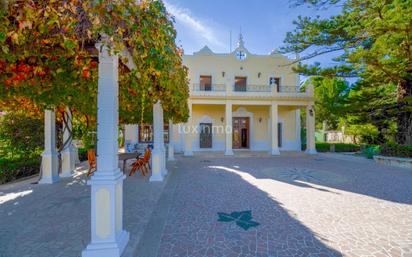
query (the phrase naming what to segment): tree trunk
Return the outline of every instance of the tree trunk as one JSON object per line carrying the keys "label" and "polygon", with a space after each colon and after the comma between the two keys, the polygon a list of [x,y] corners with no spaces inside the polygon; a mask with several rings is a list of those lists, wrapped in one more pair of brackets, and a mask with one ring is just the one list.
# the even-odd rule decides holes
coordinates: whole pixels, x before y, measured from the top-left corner
{"label": "tree trunk", "polygon": [[409,80],[402,81],[398,84],[397,91],[397,102],[398,106],[397,125],[397,129],[396,140],[398,144],[412,146],[412,78],[407,79]]}

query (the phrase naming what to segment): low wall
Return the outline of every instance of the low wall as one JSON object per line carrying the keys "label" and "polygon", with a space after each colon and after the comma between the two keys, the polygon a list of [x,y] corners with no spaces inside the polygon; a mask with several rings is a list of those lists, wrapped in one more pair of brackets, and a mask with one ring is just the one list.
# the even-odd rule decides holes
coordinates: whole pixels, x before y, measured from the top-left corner
{"label": "low wall", "polygon": [[411,169],[412,171],[412,158],[406,158],[390,157],[378,155],[373,157],[376,163],[387,165],[389,166],[393,166]]}

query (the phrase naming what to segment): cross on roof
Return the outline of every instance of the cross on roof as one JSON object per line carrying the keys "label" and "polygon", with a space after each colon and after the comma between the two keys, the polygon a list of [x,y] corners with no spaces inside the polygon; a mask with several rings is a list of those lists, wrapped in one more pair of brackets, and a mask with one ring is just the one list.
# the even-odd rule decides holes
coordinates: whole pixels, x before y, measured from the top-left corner
{"label": "cross on roof", "polygon": [[246,56],[246,54],[242,51],[238,51],[236,54],[237,57],[241,60],[243,60]]}

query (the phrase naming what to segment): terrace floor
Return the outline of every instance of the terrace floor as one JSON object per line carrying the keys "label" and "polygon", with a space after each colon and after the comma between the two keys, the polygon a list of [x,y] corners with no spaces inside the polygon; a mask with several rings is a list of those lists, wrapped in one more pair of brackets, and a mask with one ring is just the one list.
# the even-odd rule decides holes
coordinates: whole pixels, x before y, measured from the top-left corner
{"label": "terrace floor", "polygon": [[[164,183],[151,183],[139,175],[126,178],[124,190],[124,224],[132,236],[123,256],[159,257],[210,256],[229,257],[276,256],[412,256],[412,170],[377,165],[372,161],[361,158],[339,154],[324,154],[309,156],[302,153],[283,153],[278,158],[262,153],[240,152],[229,158],[215,153],[201,153],[191,157],[177,156],[177,161],[168,163],[169,175]],[[85,184],[84,167],[80,166],[74,179],[67,179],[53,185],[34,185],[30,183],[33,179],[13,184],[0,186],[0,256],[14,257],[55,256],[78,257],[90,240],[90,188]]]}

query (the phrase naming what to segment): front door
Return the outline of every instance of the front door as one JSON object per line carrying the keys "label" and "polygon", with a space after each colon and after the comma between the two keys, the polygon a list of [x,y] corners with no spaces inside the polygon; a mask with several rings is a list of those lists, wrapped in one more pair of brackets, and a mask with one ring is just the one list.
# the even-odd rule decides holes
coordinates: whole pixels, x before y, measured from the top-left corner
{"label": "front door", "polygon": [[233,149],[240,149],[249,148],[249,118],[245,117],[235,117],[237,118],[233,118]]}
{"label": "front door", "polygon": [[200,130],[200,148],[212,148],[212,124],[210,123],[201,123],[199,124]]}

